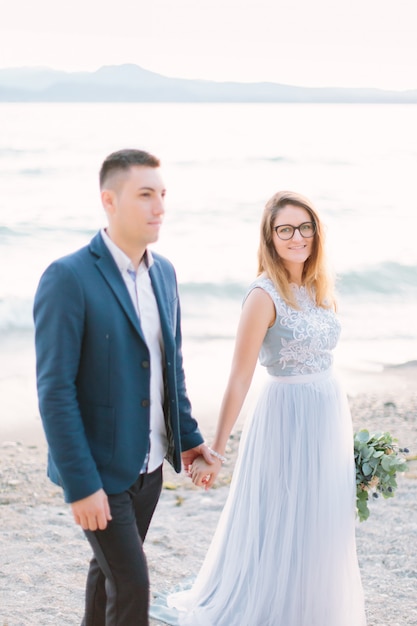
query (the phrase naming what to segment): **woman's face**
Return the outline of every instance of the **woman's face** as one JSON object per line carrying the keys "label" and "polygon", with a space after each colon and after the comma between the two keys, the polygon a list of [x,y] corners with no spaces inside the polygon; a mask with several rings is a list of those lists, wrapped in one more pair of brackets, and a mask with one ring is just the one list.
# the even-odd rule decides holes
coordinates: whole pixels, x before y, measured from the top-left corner
{"label": "woman's face", "polygon": [[308,225],[312,223],[312,218],[310,214],[306,209],[296,206],[288,204],[278,211],[274,224],[273,243],[279,256],[283,261],[285,266],[290,270],[295,265],[303,264],[311,254],[314,240],[314,236],[304,237],[299,230],[295,230],[290,238],[285,240],[279,237],[275,229],[278,226],[280,234],[285,237],[291,235],[292,228],[281,228],[286,226],[295,227],[299,227],[303,225],[301,229],[304,235],[312,235],[315,228]]}

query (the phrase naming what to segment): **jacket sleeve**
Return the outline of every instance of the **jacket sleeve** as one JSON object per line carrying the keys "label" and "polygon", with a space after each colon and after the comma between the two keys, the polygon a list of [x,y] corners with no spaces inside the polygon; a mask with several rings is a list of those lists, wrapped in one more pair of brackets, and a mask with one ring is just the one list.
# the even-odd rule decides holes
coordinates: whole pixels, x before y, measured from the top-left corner
{"label": "jacket sleeve", "polygon": [[197,422],[192,416],[192,410],[186,387],[185,376],[183,364],[182,349],[181,312],[179,297],[177,299],[177,313],[176,317],[177,321],[175,338],[176,354],[176,377],[178,400],[180,426],[181,450],[185,451],[198,446],[205,441],[204,440],[199,430]]}
{"label": "jacket sleeve", "polygon": [[99,490],[103,485],[90,449],[86,436],[77,396],[76,382],[83,340],[85,303],[83,291],[79,280],[74,270],[61,261],[57,261],[48,268],[42,277],[35,298],[34,309],[36,354],[37,362],[37,383],[40,413],[56,475],[50,477],[63,486],[66,500],[70,502],[77,501]]}

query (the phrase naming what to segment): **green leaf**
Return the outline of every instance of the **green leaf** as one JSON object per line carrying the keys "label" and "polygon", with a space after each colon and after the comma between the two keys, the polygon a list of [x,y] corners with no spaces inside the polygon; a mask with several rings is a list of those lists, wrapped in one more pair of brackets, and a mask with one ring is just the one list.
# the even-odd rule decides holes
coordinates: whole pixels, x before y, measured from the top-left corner
{"label": "green leaf", "polygon": [[357,511],[359,519],[361,522],[366,520],[369,516],[369,510],[367,504],[367,502],[361,501],[357,503]]}
{"label": "green leaf", "polygon": [[368,492],[361,489],[357,491],[357,500],[363,501],[367,501],[368,499]]}
{"label": "green leaf", "polygon": [[380,450],[376,450],[378,451],[375,451],[373,455],[375,457],[373,458],[378,458],[384,455],[384,451]]}
{"label": "green leaf", "polygon": [[369,432],[369,431],[364,429],[360,431],[356,435],[357,440],[362,443],[366,443],[368,442],[370,437]]}
{"label": "green leaf", "polygon": [[370,476],[368,475],[372,474],[372,468],[369,463],[365,462],[362,465],[362,470],[365,476]]}
{"label": "green leaf", "polygon": [[392,456],[390,455],[384,455],[384,456],[381,461],[381,465],[384,470],[389,472],[391,468],[392,462],[390,457]]}
{"label": "green leaf", "polygon": [[363,454],[363,458],[366,460],[370,459],[373,455],[374,451],[374,449],[371,445]]}

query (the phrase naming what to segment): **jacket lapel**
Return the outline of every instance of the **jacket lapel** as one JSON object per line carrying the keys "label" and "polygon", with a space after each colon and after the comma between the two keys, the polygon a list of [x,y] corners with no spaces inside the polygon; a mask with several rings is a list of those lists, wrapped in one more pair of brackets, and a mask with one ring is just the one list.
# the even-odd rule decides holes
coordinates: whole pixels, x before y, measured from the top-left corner
{"label": "jacket lapel", "polygon": [[155,260],[149,271],[150,276],[153,289],[157,303],[159,312],[162,332],[164,341],[165,349],[174,345],[174,339],[175,328],[172,327],[172,321],[169,316],[169,303],[172,298],[170,294],[165,281],[165,277],[160,267],[158,260]]}
{"label": "jacket lapel", "polygon": [[140,323],[127,289],[119,270],[105,244],[99,232],[93,239],[90,244],[90,251],[97,257],[96,266],[109,286],[112,290],[116,298],[135,329],[145,342]]}

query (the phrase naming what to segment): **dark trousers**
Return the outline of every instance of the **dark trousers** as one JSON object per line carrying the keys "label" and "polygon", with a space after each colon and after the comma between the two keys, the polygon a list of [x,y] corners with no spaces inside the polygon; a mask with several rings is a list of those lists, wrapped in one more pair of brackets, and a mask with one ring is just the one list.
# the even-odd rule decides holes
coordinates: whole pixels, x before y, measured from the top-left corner
{"label": "dark trousers", "polygon": [[149,590],[149,577],[146,559],[143,548],[143,543],[161,492],[162,484],[162,466],[150,474],[141,474],[135,483],[124,493],[108,496],[112,518],[105,531],[84,531],[94,553],[87,576],[85,614],[81,626],[148,626]]}

